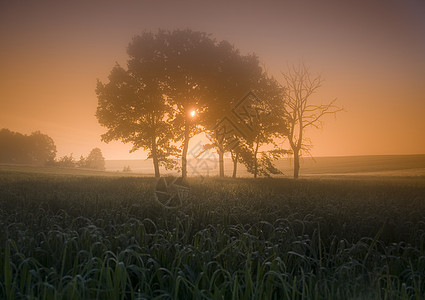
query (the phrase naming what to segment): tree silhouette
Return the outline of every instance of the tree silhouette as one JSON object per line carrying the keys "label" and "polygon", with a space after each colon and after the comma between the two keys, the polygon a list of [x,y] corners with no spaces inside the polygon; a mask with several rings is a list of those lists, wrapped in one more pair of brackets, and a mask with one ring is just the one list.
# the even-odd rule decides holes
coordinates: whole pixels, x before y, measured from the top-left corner
{"label": "tree silhouette", "polygon": [[299,176],[300,162],[300,157],[304,152],[310,154],[311,144],[305,136],[305,130],[310,127],[319,128],[323,125],[322,119],[325,115],[332,114],[334,115],[344,109],[335,104],[335,99],[326,104],[316,105],[311,103],[311,96],[322,86],[323,80],[320,76],[313,77],[308,68],[302,62],[297,66],[291,66],[287,73],[282,73],[286,84],[286,95],[284,105],[285,115],[289,124],[289,129],[288,140],[294,156],[294,177],[296,180]]}
{"label": "tree silhouette", "polygon": [[[255,178],[259,175],[270,176],[270,174],[280,174],[281,172],[274,166],[272,161],[277,159],[287,153],[287,151],[279,149],[275,139],[282,138],[287,132],[286,121],[281,106],[284,90],[274,78],[268,77],[265,73],[261,72],[259,77],[249,86],[253,89],[244,97],[239,99],[236,103],[232,103],[227,109],[232,111],[239,119],[233,120],[235,129],[235,133],[230,139],[226,138],[221,139],[212,133],[210,136],[212,143],[205,145],[203,151],[207,151],[215,146],[219,155],[230,151],[233,164],[233,177],[236,178],[237,166],[238,162],[242,163],[246,166],[248,171],[253,174]],[[220,176],[224,173],[224,168],[220,168]],[[268,144],[268,150],[260,148]],[[222,163],[222,157],[218,160]],[[261,94],[261,98],[256,96]],[[273,146],[272,150],[269,146]]]}
{"label": "tree silhouette", "polygon": [[28,136],[23,134],[11,131],[7,129],[2,129],[0,132],[0,162],[4,163],[25,164],[30,164],[43,165],[54,161],[56,154],[56,147],[52,138],[47,135],[37,131]]}
{"label": "tree silhouette", "polygon": [[93,169],[104,170],[105,168],[105,159],[102,154],[101,149],[97,148],[93,148],[85,160],[86,164],[86,168]]}
{"label": "tree silhouette", "polygon": [[[254,88],[264,75],[256,55],[242,55],[229,43],[225,41],[218,43],[206,33],[188,30],[177,30],[170,32],[161,30],[154,34],[146,32],[134,38],[128,47],[127,51],[130,57],[127,70],[118,65],[112,70],[107,84],[98,82],[96,91],[98,98],[98,108],[96,114],[100,124],[108,128],[108,132],[102,135],[102,140],[108,142],[114,139],[132,143],[133,147],[132,151],[142,148],[149,151],[149,158],[153,159],[155,175],[159,177],[159,165],[175,168],[175,163],[170,157],[181,155],[182,178],[187,177],[187,155],[190,139],[203,129],[211,131],[214,126],[246,92]],[[223,147],[218,147],[220,159],[220,175],[224,177],[223,156]],[[181,141],[180,151],[172,144]],[[195,117],[191,114],[196,111]]]}
{"label": "tree silhouette", "polygon": [[73,168],[75,167],[77,163],[74,158],[73,155],[73,153],[72,152],[69,156],[67,155],[64,156],[58,159],[56,163],[56,166],[67,168]]}
{"label": "tree silhouette", "polygon": [[[224,156],[225,152],[231,152],[234,146],[228,144],[225,140],[216,138],[216,126],[224,116],[225,118],[248,92],[254,90],[265,75],[260,65],[258,57],[255,54],[243,55],[236,48],[226,41],[222,41],[217,46],[217,53],[215,63],[215,67],[212,71],[213,76],[208,89],[208,102],[205,106],[205,111],[202,118],[202,124],[217,152],[219,157],[219,176],[224,178]],[[206,147],[211,148],[211,146]]]}
{"label": "tree silhouette", "polygon": [[109,77],[109,81],[106,85],[98,81],[96,91],[98,98],[98,106],[96,115],[100,124],[108,128],[107,132],[102,135],[102,140],[106,142],[114,140],[120,140],[125,143],[132,143],[133,147],[130,152],[136,151],[141,148],[149,151],[148,158],[152,158],[156,177],[160,176],[159,166],[163,165],[168,169],[174,167],[176,163],[169,157],[176,153],[177,149],[171,143],[173,136],[173,130],[169,121],[173,112],[171,107],[164,97],[164,73],[161,68],[164,64],[164,59],[155,55],[156,47],[152,34],[147,33],[137,38],[129,45],[128,52],[130,56],[128,63],[128,71],[117,65],[113,68]]}
{"label": "tree silhouette", "polygon": [[191,115],[192,110],[202,112],[202,99],[214,67],[214,62],[216,43],[205,33],[188,30],[177,30],[172,32],[160,31],[156,35],[146,32],[140,36],[136,36],[130,44],[127,51],[130,57],[127,71],[118,66],[113,69],[109,78],[110,82],[105,85],[99,82],[96,90],[98,97],[98,105],[97,116],[100,123],[110,130],[101,137],[106,142],[116,139],[133,143],[132,151],[142,148],[149,151],[149,157],[153,159],[156,177],[159,177],[159,165],[163,164],[166,168],[175,167],[175,162],[168,157],[178,155],[178,149],[171,143],[181,141],[182,177],[187,177],[187,153],[190,138],[200,132],[199,124],[194,121]]}
{"label": "tree silhouette", "polygon": [[30,150],[29,152],[32,163],[40,165],[53,162],[55,158],[56,154],[56,147],[54,142],[52,138],[47,135],[39,131],[34,132],[28,137],[30,146]]}
{"label": "tree silhouette", "polygon": [[[176,30],[172,32],[159,32],[158,39],[162,40],[167,46],[164,53],[167,58],[166,65],[166,79],[165,83],[167,96],[175,112],[174,118],[172,122],[174,127],[174,141],[182,141],[181,153],[182,178],[187,178],[187,155],[190,139],[195,135],[201,132],[199,120],[203,118],[206,107],[211,104],[207,98],[208,92],[217,70],[219,66],[217,63],[217,45],[215,41],[209,37],[206,33],[188,30]],[[196,110],[196,120],[191,113]]]}
{"label": "tree silhouette", "polygon": [[[248,172],[252,173],[255,179],[259,175],[270,176],[270,174],[282,174],[273,164],[273,161],[283,156],[288,151],[280,149],[277,143],[278,139],[284,137],[287,133],[287,126],[281,105],[284,94],[284,90],[274,78],[264,75],[257,84],[255,89],[256,101],[250,104],[248,111],[251,134],[246,138],[240,139],[240,145],[233,155],[234,168],[237,163],[238,158],[246,167]],[[265,145],[269,146],[267,150],[260,148]]]}
{"label": "tree silhouette", "polygon": [[0,132],[0,162],[5,163],[30,164],[31,162],[29,152],[29,148],[28,137],[20,133],[13,132],[7,129],[2,129]]}
{"label": "tree silhouette", "polygon": [[83,168],[94,169],[101,170],[105,170],[105,158],[104,158],[100,148],[93,148],[87,157],[85,157],[81,155],[79,161],[75,163],[78,167]]}

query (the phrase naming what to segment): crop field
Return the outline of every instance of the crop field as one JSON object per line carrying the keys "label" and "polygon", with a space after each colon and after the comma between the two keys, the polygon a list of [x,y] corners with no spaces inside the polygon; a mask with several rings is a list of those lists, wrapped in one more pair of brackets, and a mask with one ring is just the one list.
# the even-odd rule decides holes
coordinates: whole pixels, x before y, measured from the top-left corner
{"label": "crop field", "polygon": [[97,174],[81,174],[26,171],[0,167],[0,299],[425,299],[425,177],[370,177],[315,179],[247,179],[189,178],[190,192],[179,209],[166,209],[156,202],[154,196],[155,179],[136,176],[116,176]]}

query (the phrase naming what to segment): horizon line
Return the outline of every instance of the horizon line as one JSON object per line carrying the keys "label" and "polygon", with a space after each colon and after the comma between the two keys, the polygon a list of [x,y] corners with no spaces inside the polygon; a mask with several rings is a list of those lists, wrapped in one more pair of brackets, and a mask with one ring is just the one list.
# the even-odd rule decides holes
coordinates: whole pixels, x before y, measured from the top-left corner
{"label": "horizon line", "polygon": [[[348,157],[361,157],[382,156],[419,156],[424,155],[425,157],[425,153],[414,153],[412,154],[372,154],[350,155],[330,155],[308,156],[303,156],[300,158],[304,159],[308,158],[310,159],[323,158],[327,158]],[[148,160],[151,158],[105,158],[105,161],[133,161]],[[190,159],[210,159],[208,158],[202,158],[188,157],[188,161]],[[291,156],[289,157],[283,157],[278,159],[292,159],[293,157]],[[230,157],[226,157],[223,159],[230,159]]]}

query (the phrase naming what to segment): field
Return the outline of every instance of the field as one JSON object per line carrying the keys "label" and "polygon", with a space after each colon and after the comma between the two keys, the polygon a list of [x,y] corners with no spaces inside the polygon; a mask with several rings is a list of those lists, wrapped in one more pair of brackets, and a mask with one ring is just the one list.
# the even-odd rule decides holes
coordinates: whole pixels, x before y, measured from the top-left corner
{"label": "field", "polygon": [[[309,157],[303,158],[301,162],[301,176],[309,177],[328,176],[345,176],[350,175],[359,176],[413,176],[411,175],[425,176],[425,154],[419,154],[417,155],[382,155],[360,156],[319,157],[313,159]],[[107,171],[122,171],[124,166],[130,166],[131,170],[135,173],[149,174],[153,177],[153,168],[151,160],[109,160],[105,162]],[[198,175],[208,175],[213,176],[218,174],[218,158],[214,157],[208,158],[202,159],[189,159],[188,166],[188,173],[193,176]],[[292,177],[293,160],[289,158],[277,160],[276,165],[283,173],[282,177]],[[233,164],[231,158],[224,158],[226,176],[232,176]],[[243,165],[239,163],[238,168],[238,177],[252,177]],[[161,169],[161,174],[167,174],[177,175],[176,172]]]}
{"label": "field", "polygon": [[295,181],[287,178],[267,179],[243,179],[190,178],[190,193],[180,209],[165,209],[154,200],[154,178],[109,173],[61,170],[2,166],[0,173],[0,299],[294,299],[425,299],[425,177],[374,177],[370,176],[319,178],[306,178]]}

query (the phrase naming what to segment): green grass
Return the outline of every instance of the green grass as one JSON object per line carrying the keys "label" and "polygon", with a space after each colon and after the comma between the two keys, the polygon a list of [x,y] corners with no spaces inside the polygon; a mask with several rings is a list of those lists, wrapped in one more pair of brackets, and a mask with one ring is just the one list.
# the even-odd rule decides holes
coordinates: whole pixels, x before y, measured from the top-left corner
{"label": "green grass", "polygon": [[155,180],[151,178],[102,176],[80,173],[56,175],[52,172],[27,172],[2,168],[0,172],[0,299],[284,299],[425,299],[425,178],[347,179],[305,179],[301,180],[279,179],[190,179],[191,193],[180,210],[165,210],[153,200]]}

